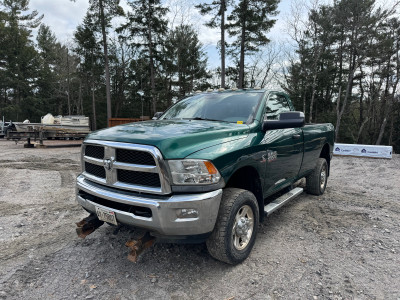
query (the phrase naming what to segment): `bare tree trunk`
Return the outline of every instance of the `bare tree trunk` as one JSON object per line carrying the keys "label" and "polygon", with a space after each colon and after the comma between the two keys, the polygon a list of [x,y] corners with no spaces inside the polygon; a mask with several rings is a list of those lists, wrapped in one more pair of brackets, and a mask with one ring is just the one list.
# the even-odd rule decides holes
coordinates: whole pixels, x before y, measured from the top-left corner
{"label": "bare tree trunk", "polygon": [[78,109],[78,115],[83,115],[83,106],[82,89],[82,81],[80,78],[79,83],[79,98],[78,102],[79,100]]}
{"label": "bare tree trunk", "polygon": [[107,40],[105,28],[105,20],[104,11],[103,0],[99,0],[100,16],[101,27],[102,33],[103,45],[105,64],[105,71],[106,87],[107,109],[107,127],[108,125],[108,120],[112,117],[111,104],[110,80],[108,52],[107,41]]}
{"label": "bare tree trunk", "polygon": [[172,95],[171,97],[172,89],[172,78],[170,77],[168,81],[168,95],[169,93],[168,100],[168,106],[169,108],[172,104]]}
{"label": "bare tree trunk", "polygon": [[244,65],[245,47],[245,37],[246,27],[246,23],[244,23],[242,28],[241,37],[240,55],[239,70],[238,88],[240,89],[244,87]]}
{"label": "bare tree trunk", "polygon": [[70,94],[70,82],[69,65],[69,50],[67,46],[67,49],[67,80],[67,93],[68,105],[68,109],[69,115],[71,115],[71,111]]}
{"label": "bare tree trunk", "polygon": [[[342,90],[342,86],[341,85],[339,86],[338,97],[336,103],[336,113],[338,117],[340,113],[340,106]],[[335,134],[335,141],[337,141],[338,124],[337,125],[336,123]],[[337,123],[338,123],[339,117],[338,118]],[[339,122],[340,124],[340,121]]]}
{"label": "bare tree trunk", "polygon": [[365,118],[360,127],[358,133],[356,143],[358,144],[360,142],[360,138],[363,131],[363,129],[365,125],[369,120],[369,118]]}
{"label": "bare tree trunk", "polygon": [[347,84],[345,97],[343,103],[339,113],[339,104],[338,102],[337,111],[337,120],[336,124],[335,141],[338,141],[339,137],[340,125],[342,116],[343,116],[346,106],[347,102],[351,95],[352,84],[356,67],[355,66],[353,62],[353,65],[348,77],[348,81]]}
{"label": "bare tree trunk", "polygon": [[[397,70],[397,78],[393,85],[393,89],[391,94],[389,94],[389,83],[390,79],[389,74],[387,74],[386,81],[386,85],[384,94],[384,98],[383,105],[382,103],[384,113],[383,117],[384,117],[376,143],[376,145],[380,145],[381,144],[384,133],[387,123],[388,116],[390,111],[394,104],[394,101],[398,83],[399,83],[400,78],[398,78],[399,72],[399,70]],[[388,64],[388,69],[390,66],[390,59],[389,57]]]}
{"label": "bare tree trunk", "polygon": [[387,122],[387,117],[385,117],[382,123],[378,137],[377,142],[376,140],[376,145],[380,145],[382,140],[385,129]]}
{"label": "bare tree trunk", "polygon": [[[398,37],[396,45],[396,81],[393,87],[392,94],[392,107],[395,107],[395,97],[398,85],[400,81],[400,37]],[[391,124],[389,138],[389,145],[392,145],[393,143],[394,122],[395,116],[395,111],[392,111],[391,120]]]}
{"label": "bare tree trunk", "polygon": [[194,75],[192,72],[191,76],[190,87],[189,91],[193,91],[194,89]]}
{"label": "bare tree trunk", "polygon": [[226,5],[225,1],[227,0],[221,0],[221,88],[225,88],[225,13]]}
{"label": "bare tree trunk", "polygon": [[[364,121],[363,110],[363,106],[364,90],[362,84],[362,76],[360,76],[359,84],[360,88],[360,92],[359,109],[359,124],[360,128],[363,127]],[[358,137],[357,141],[358,143],[359,135]],[[362,74],[362,71],[361,72]]]}
{"label": "bare tree trunk", "polygon": [[271,69],[272,63],[273,62],[271,62],[268,67],[265,73],[260,86],[262,88],[264,87],[269,74]]}
{"label": "bare tree trunk", "polygon": [[394,123],[394,113],[391,117],[391,123],[390,127],[389,140],[388,144],[389,146],[393,144],[393,139]]}
{"label": "bare tree trunk", "polygon": [[[360,119],[362,117],[362,122],[363,123],[359,124],[359,129],[356,142],[357,144],[359,143],[363,143],[362,134],[363,131],[365,126],[370,120],[371,113],[373,105],[370,103],[369,102],[369,106],[367,102],[368,111],[367,109],[367,114],[366,118],[365,118],[360,115]],[[362,89],[361,87],[360,105],[363,103],[364,93],[363,87]],[[360,80],[360,87],[361,85],[361,78]],[[363,113],[361,110],[360,113],[364,114]]]}
{"label": "bare tree trunk", "polygon": [[316,82],[317,74],[315,73],[313,77],[312,90],[312,95],[310,104],[310,108],[309,123],[312,123],[313,105],[315,97],[316,87]]}
{"label": "bare tree trunk", "polygon": [[[305,116],[306,117],[306,89],[304,80],[302,80],[302,84],[303,94],[304,92],[303,97],[303,110],[302,110],[305,115]],[[305,118],[305,120],[307,119]]]}
{"label": "bare tree trunk", "polygon": [[388,114],[390,110],[390,106],[388,103],[388,101],[385,101],[384,105],[386,106],[382,109],[384,110],[383,115],[383,120],[381,124],[378,136],[375,144],[378,145],[380,145],[382,141],[382,140],[385,130],[387,124]]}
{"label": "bare tree trunk", "polygon": [[97,126],[96,117],[97,119],[96,111],[95,94],[94,82],[92,78],[92,104],[93,120],[93,130],[97,130]]}
{"label": "bare tree trunk", "polygon": [[[394,104],[394,102],[396,91],[397,86],[399,82],[399,79],[397,79],[395,83],[393,88],[393,92],[390,96],[390,97],[392,101],[387,100],[385,104],[384,113],[384,118],[380,128],[380,130],[376,143],[376,145],[380,145],[384,134],[388,119],[389,112],[390,112]],[[391,125],[391,134],[392,132],[393,122],[393,118],[392,116]]]}
{"label": "bare tree trunk", "polygon": [[153,53],[152,40],[152,36],[151,25],[149,22],[148,27],[148,38],[149,48],[150,68],[150,74],[151,86],[152,106],[152,114],[154,115],[157,111],[156,95],[155,90],[155,79],[154,62]]}
{"label": "bare tree trunk", "polygon": [[255,76],[256,71],[256,67],[257,63],[254,63],[254,64],[251,70],[250,83],[250,87],[253,88],[255,87],[255,80],[256,74]]}

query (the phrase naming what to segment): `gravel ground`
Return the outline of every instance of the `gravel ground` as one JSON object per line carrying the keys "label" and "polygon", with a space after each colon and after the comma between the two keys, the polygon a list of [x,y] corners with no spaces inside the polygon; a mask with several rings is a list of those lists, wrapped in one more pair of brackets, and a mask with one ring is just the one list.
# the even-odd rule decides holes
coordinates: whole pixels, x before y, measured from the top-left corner
{"label": "gravel ground", "polygon": [[79,171],[79,148],[24,149],[21,143],[0,140],[0,298],[13,299],[222,299],[400,299],[400,233],[399,229],[400,203],[400,154],[391,160],[339,157],[333,158],[331,175],[325,195],[319,197],[303,194],[268,218],[260,225],[255,246],[249,258],[240,265],[230,266],[215,260],[208,255],[205,245],[156,244],[145,252],[136,264],[127,261],[128,249],[123,245],[135,233],[124,228],[115,236],[113,227],[105,225],[83,240],[75,235],[75,223],[87,215],[76,203],[74,197],[74,180]]}

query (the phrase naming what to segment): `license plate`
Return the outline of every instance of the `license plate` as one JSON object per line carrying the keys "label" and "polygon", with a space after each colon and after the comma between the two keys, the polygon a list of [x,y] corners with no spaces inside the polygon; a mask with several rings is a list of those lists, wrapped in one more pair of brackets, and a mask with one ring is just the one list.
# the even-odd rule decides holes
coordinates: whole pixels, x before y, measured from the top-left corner
{"label": "license plate", "polygon": [[99,219],[99,220],[116,225],[118,225],[117,222],[115,214],[113,211],[110,211],[96,206],[96,213]]}

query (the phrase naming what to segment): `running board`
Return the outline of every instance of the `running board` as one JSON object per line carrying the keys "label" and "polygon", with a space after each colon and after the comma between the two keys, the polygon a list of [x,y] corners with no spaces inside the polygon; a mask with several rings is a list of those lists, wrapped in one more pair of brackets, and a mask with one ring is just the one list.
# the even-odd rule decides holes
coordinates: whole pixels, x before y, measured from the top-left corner
{"label": "running board", "polygon": [[281,207],[285,204],[299,195],[303,192],[303,188],[298,187],[293,189],[292,190],[276,199],[272,202],[268,204],[264,207],[264,211],[268,217],[268,215],[269,215],[276,210]]}

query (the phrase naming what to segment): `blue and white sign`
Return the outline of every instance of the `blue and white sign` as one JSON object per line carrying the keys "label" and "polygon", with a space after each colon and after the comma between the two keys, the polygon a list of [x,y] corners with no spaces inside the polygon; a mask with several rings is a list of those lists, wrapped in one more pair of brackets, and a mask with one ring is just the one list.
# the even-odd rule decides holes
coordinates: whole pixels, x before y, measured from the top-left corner
{"label": "blue and white sign", "polygon": [[364,157],[383,158],[387,158],[391,159],[392,157],[393,150],[392,146],[381,146],[371,145],[349,144],[343,144],[335,143],[334,148],[333,155],[342,155],[357,156]]}

